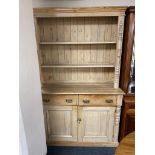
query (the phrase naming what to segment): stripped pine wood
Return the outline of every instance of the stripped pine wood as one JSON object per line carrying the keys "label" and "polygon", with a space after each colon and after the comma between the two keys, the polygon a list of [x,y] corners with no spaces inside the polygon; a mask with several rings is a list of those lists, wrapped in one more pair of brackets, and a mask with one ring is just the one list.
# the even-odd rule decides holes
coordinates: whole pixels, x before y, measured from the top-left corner
{"label": "stripped pine wood", "polygon": [[70,48],[71,53],[70,58],[70,64],[78,64],[78,45],[71,45]]}
{"label": "stripped pine wood", "polygon": [[123,33],[124,27],[124,16],[119,16],[118,19],[118,32],[117,43],[117,47],[116,62],[115,72],[114,87],[117,88],[118,88],[119,84],[120,69],[121,60],[122,48]]}
{"label": "stripped pine wood", "polygon": [[115,108],[113,107],[88,107],[83,106],[85,107],[81,107],[77,110],[79,111],[78,116],[80,119],[81,117],[81,122],[79,123],[78,138],[79,142],[104,142],[112,141],[113,124],[114,120],[114,112]]}
{"label": "stripped pine wood", "polygon": [[109,41],[95,42],[91,42],[93,41],[89,42],[72,42],[74,41],[69,42],[65,41],[66,42],[59,42],[61,41],[57,42],[51,42],[47,41],[49,42],[40,42],[41,45],[63,45],[68,44],[66,45],[77,44],[85,44],[83,45],[88,44],[116,44],[116,42],[114,41]]}
{"label": "stripped pine wood", "polygon": [[40,38],[41,44],[65,44],[72,42],[75,44],[79,42],[81,42],[81,44],[92,42],[97,43],[95,44],[100,43],[100,44],[105,42],[114,43],[116,42],[117,24],[117,17],[82,17],[78,18],[49,18],[39,19],[38,21],[40,32]]}
{"label": "stripped pine wood", "polygon": [[84,23],[85,21],[84,26],[85,31],[83,32],[85,32],[84,36],[85,38],[85,42],[90,42],[91,40],[91,19],[89,16],[87,19],[86,17]]}
{"label": "stripped pine wood", "polygon": [[34,8],[33,13],[34,11],[34,16],[39,18],[44,17],[81,17],[89,17],[96,16],[94,17],[101,16],[116,16],[125,15],[125,11],[127,7],[88,7],[72,8],[49,8],[45,7],[47,8]]}
{"label": "stripped pine wood", "polygon": [[[64,57],[65,53],[65,46],[63,45],[59,45],[58,47],[57,45],[58,52],[57,50],[59,58],[59,62],[57,63],[61,64],[65,64],[65,60],[64,62],[65,58],[64,60],[65,55]],[[55,58],[52,57],[50,58],[51,60],[51,64],[53,64],[53,61],[52,60]],[[47,52],[45,51],[44,51],[45,53]],[[52,52],[51,50],[50,52]],[[46,45],[46,47],[47,47],[47,46]]]}
{"label": "stripped pine wood", "polygon": [[91,42],[96,41],[98,41],[98,19],[96,18],[91,18]]}
{"label": "stripped pine wood", "polygon": [[110,29],[111,29],[111,25],[109,23],[110,18],[109,20],[109,18],[105,18],[105,26],[104,39],[105,41],[109,41],[110,35],[109,31],[110,32],[109,28]]}
{"label": "stripped pine wood", "polygon": [[[111,64],[115,65],[116,56],[116,47],[115,45],[111,46],[113,45],[51,45],[53,46],[47,45],[49,46],[42,46],[40,47],[42,55],[43,63],[44,65],[57,64],[98,64]],[[54,56],[53,54],[54,52]]]}
{"label": "stripped pine wood", "polygon": [[63,28],[64,34],[64,41],[71,41],[71,19],[69,18],[64,18],[64,30]]}
{"label": "stripped pine wood", "polygon": [[104,22],[105,24],[105,20],[103,20],[103,17],[100,17],[98,23],[100,24],[98,25],[99,31],[98,39],[100,39],[97,41],[103,42],[104,40],[105,26]]}
{"label": "stripped pine wood", "polygon": [[84,29],[85,31],[84,26],[84,20],[86,20],[82,17],[83,18],[79,18],[77,19],[78,25],[77,24],[78,28],[78,42],[83,41],[84,41],[84,32],[85,34]]}
{"label": "stripped pine wood", "polygon": [[118,88],[119,83],[120,65],[121,56],[125,8],[123,7],[96,7],[92,8],[40,8],[34,9],[36,35],[39,61],[40,73],[42,88],[46,136],[48,145],[79,146],[118,146],[118,135],[121,109],[122,103],[123,91]]}
{"label": "stripped pine wood", "polygon": [[112,21],[111,26],[112,24],[111,35],[111,41],[117,41],[117,27],[118,21],[118,17],[112,17]]}
{"label": "stripped pine wood", "polygon": [[75,106],[55,106],[45,105],[45,110],[47,117],[45,121],[45,123],[47,127],[47,131],[48,135],[47,138],[48,140],[57,141],[77,141],[77,107]]}
{"label": "stripped pine wood", "polygon": [[[79,82],[76,86],[75,84],[73,85],[65,85],[61,84],[57,85],[57,84],[50,86],[50,84],[49,84],[46,86],[45,84],[42,90],[42,93],[45,94],[62,94],[60,95],[67,94],[81,94],[86,95],[86,94],[90,95],[93,94],[100,95],[98,94],[107,95],[122,95],[125,93],[119,88],[114,88],[110,87],[106,88],[103,86],[103,84],[104,83],[96,85],[98,84],[97,83],[93,85],[92,84],[88,85],[90,84],[84,85],[86,84],[79,84]],[[120,101],[122,100],[117,100],[117,106],[121,106],[122,103]]]}
{"label": "stripped pine wood", "polygon": [[62,18],[57,18],[57,41],[64,41],[64,19]]}
{"label": "stripped pine wood", "polygon": [[71,40],[72,42],[76,42],[77,40],[78,33],[77,32],[77,19],[75,18],[71,18]]}
{"label": "stripped pine wood", "polygon": [[[114,68],[104,68],[104,70],[101,69],[103,68],[92,69],[94,68],[86,68],[82,67],[84,68],[74,68],[76,69],[70,68],[42,68],[43,80],[42,82],[47,83],[59,81],[63,81],[78,82],[88,82],[88,81],[93,83],[96,82],[104,82],[113,81],[114,79]],[[72,78],[74,76],[78,77],[76,81],[75,80],[73,81]],[[110,76],[109,73],[110,71],[112,75],[113,73],[113,76]],[[104,74],[104,77],[101,75]]]}

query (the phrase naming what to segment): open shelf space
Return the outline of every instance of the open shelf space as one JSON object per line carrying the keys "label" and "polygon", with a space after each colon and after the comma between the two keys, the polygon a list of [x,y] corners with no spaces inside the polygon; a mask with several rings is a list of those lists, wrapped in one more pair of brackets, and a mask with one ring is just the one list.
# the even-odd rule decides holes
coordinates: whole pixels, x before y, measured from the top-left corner
{"label": "open shelf space", "polygon": [[71,45],[82,44],[80,45],[87,44],[85,45],[90,44],[116,44],[115,40],[114,42],[112,41],[107,41],[105,42],[40,42],[41,45]]}
{"label": "open shelf space", "polygon": [[103,16],[101,17],[86,17],[74,18],[70,17],[66,18],[65,17],[57,18],[37,18],[37,24],[38,40],[39,48],[38,50],[41,73],[41,80],[42,84],[45,83],[52,84],[56,83],[60,84],[69,83],[77,84],[79,83],[84,84],[88,82],[89,84],[99,83],[106,88],[113,87],[116,80],[116,69],[119,61],[117,60],[118,52],[118,17],[110,16]]}
{"label": "open shelf space", "polygon": [[57,68],[51,67],[53,68],[46,68],[41,70],[42,72],[42,82],[49,83],[62,83],[60,84],[67,83],[105,83],[109,81],[113,81],[114,80],[115,68],[113,67],[104,68],[104,67],[95,68],[91,67],[90,68],[86,67],[78,68],[79,67],[75,68]]}
{"label": "open shelf space", "polygon": [[95,64],[94,65],[90,64],[86,65],[82,64],[78,64],[72,65],[74,64],[70,64],[66,65],[42,65],[41,68],[81,68],[79,67],[83,68],[81,67],[85,68],[89,67],[87,68],[92,67],[93,68],[97,68],[102,67],[100,68],[104,67],[107,68],[111,67],[115,67],[115,65],[109,65]]}
{"label": "open shelf space", "polygon": [[38,19],[39,37],[40,43],[49,44],[80,44],[95,43],[93,44],[100,43],[102,44],[107,43],[116,43],[117,41],[117,30],[118,18],[113,16],[114,17],[94,17],[68,18],[40,18]]}
{"label": "open shelf space", "polygon": [[93,45],[88,45],[84,44],[86,45],[48,45],[40,46],[40,50],[42,62],[43,67],[48,65],[48,66],[52,65],[52,66],[56,64],[61,65],[65,64],[69,65],[74,64],[80,64],[86,66],[84,65],[88,64],[93,66],[94,64],[98,65],[102,64],[107,65],[116,64],[116,44],[107,44],[101,45],[103,44]]}

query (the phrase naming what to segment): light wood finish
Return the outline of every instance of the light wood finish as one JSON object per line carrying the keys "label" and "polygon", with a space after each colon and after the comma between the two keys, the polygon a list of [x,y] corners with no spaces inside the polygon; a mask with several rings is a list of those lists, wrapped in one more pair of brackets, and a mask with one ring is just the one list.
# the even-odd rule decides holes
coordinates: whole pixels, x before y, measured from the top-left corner
{"label": "light wood finish", "polygon": [[102,67],[100,68],[106,67],[104,68],[114,67],[114,65],[105,65],[99,64],[95,65],[91,64],[93,65],[78,65],[74,64],[76,65],[55,65],[45,66],[41,66],[41,68],[81,68],[79,67],[85,68],[89,67],[90,68],[95,68]]}
{"label": "light wood finish", "polygon": [[103,67],[96,68],[92,67],[72,68],[66,68],[58,67],[60,68],[55,68],[51,67],[53,68],[42,68],[42,82],[45,83],[51,84],[54,83],[88,83],[86,82],[93,83],[107,83],[110,81],[111,83],[114,79],[114,68],[112,67],[105,68]]}
{"label": "light wood finish", "polygon": [[112,140],[114,119],[114,114],[115,108],[113,107],[79,107],[78,116],[78,118],[82,119],[78,123],[78,141],[87,142],[112,142],[113,138]]}
{"label": "light wood finish", "polygon": [[35,8],[34,11],[34,16],[37,17],[75,17],[82,16],[80,17],[87,16],[115,16],[124,15],[124,13],[127,7],[88,7],[72,8],[62,8],[64,7],[58,8],[54,8],[54,7],[52,8]]}
{"label": "light wood finish", "polygon": [[[62,89],[64,88],[64,93],[67,93],[66,90],[69,91],[67,90],[72,90],[73,86],[74,87],[76,88],[78,85],[78,89],[80,85],[81,89],[87,90],[87,93],[89,92],[88,90],[90,90],[90,92],[94,92],[95,91],[89,89],[95,87],[95,89],[98,89],[99,86],[99,89],[102,88],[101,91],[102,89],[105,90],[107,88],[112,89],[114,84],[113,81],[103,82],[88,81],[84,82],[80,82],[76,81],[77,82],[69,81],[54,81],[52,82],[42,82],[42,86],[43,90],[49,90],[49,91],[54,89],[54,90],[59,88],[61,88],[59,89],[63,91]],[[116,92],[121,89],[118,89],[120,88],[116,89]],[[124,93],[121,90],[122,94]],[[91,86],[93,87],[90,87]]]}
{"label": "light wood finish", "polygon": [[114,132],[113,135],[114,133],[113,140],[113,141],[117,142],[118,140],[119,129],[120,119],[121,110],[122,102],[123,95],[119,95],[117,98],[117,105],[115,113],[115,119],[114,123],[115,121],[114,126]]}
{"label": "light wood finish", "polygon": [[118,146],[118,142],[72,142],[64,141],[66,142],[61,141],[63,142],[55,141],[47,141],[48,145],[55,146],[69,146],[84,147],[117,147]]}
{"label": "light wood finish", "polygon": [[123,32],[124,28],[124,16],[119,16],[118,19],[118,32],[117,43],[117,47],[116,62],[115,73],[114,88],[118,88],[119,84],[120,70],[121,61],[122,49]]}
{"label": "light wood finish", "polygon": [[85,17],[77,18],[75,22],[75,18],[69,18],[71,17],[67,18],[44,18],[38,19],[38,23],[40,34],[40,44],[79,44],[92,44],[90,43],[97,44],[107,44],[116,43],[117,39],[117,17]]}
{"label": "light wood finish", "polygon": [[84,82],[89,81],[93,83],[94,82],[100,81],[105,83],[109,81],[114,81],[114,87],[118,89],[119,74],[120,68],[121,46],[123,28],[123,24],[124,16],[114,17],[115,16],[109,17],[103,15],[102,17],[81,17],[76,19],[72,17],[66,18],[37,18],[37,27],[40,38],[38,40],[40,41],[39,52],[41,55],[40,65],[43,70],[41,71],[42,75],[41,81],[50,83],[61,81]]}
{"label": "light wood finish", "polygon": [[116,42],[108,41],[110,42],[68,42],[64,41],[66,42],[40,42],[41,45],[73,45],[76,44],[74,45],[79,44],[116,44]]}
{"label": "light wood finish", "polygon": [[125,137],[123,139],[120,143],[116,151],[115,155],[135,155],[135,132],[133,132],[129,134]]}
{"label": "light wood finish", "polygon": [[45,105],[44,107],[46,114],[46,122],[47,132],[47,140],[56,141],[77,141],[77,107],[75,106],[51,106]]}
{"label": "light wood finish", "polygon": [[47,95],[43,95],[43,103],[47,105],[77,105],[78,103],[78,96],[76,95],[57,95],[53,94],[55,95],[51,95],[45,94]]}
{"label": "light wood finish", "polygon": [[122,103],[122,95],[124,94],[122,90],[118,88],[119,83],[120,65],[122,45],[124,14],[126,7],[92,7],[90,8],[38,8],[34,9],[34,13],[36,33],[40,72],[40,76],[42,87],[43,100],[47,141],[48,145],[69,146],[106,146],[114,147],[118,145],[118,134],[119,126],[120,110]]}
{"label": "light wood finish", "polygon": [[113,81],[114,85],[113,86],[114,88],[118,88],[119,81],[120,67],[120,63],[122,47],[123,30],[124,22],[124,12],[127,7],[96,7],[94,8],[38,8],[34,9],[35,23],[36,27],[38,50],[39,59],[41,71],[41,81],[44,83],[51,83],[64,81],[65,82],[70,81],[74,83],[80,82],[84,83],[88,81],[92,83],[97,82],[109,83],[109,81]]}
{"label": "light wood finish", "polygon": [[87,85],[86,86],[84,85],[71,85],[67,86],[63,85],[65,86],[46,87],[42,89],[42,93],[45,94],[86,94],[84,95],[89,94],[103,94],[110,95],[108,94],[113,95],[121,95],[119,94],[123,95],[124,93],[121,89],[107,88],[102,87],[101,84],[99,85],[89,85],[91,86]]}
{"label": "light wood finish", "polygon": [[111,95],[112,96],[108,95],[79,95],[79,105],[89,106],[93,105],[96,106],[103,106],[101,105],[108,106],[116,106],[116,102],[117,98],[114,94],[113,96]]}

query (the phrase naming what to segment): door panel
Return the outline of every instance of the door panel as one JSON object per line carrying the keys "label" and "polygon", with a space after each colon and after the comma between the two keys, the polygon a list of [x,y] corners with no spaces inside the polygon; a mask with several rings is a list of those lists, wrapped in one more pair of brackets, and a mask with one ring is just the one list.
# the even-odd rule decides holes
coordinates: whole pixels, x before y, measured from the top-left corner
{"label": "door panel", "polygon": [[111,142],[112,140],[113,133],[114,115],[115,107],[79,107],[78,115],[78,119],[81,118],[81,120],[82,121],[78,122],[78,140],[84,142]]}
{"label": "door panel", "polygon": [[77,141],[77,106],[45,106],[46,116],[47,135],[47,140],[50,141]]}

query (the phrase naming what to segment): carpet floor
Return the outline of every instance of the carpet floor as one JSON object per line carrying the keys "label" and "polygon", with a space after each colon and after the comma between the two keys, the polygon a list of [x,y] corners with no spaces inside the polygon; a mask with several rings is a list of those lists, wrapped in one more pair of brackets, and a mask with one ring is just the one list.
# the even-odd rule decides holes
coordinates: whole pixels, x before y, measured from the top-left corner
{"label": "carpet floor", "polygon": [[48,151],[47,155],[114,155],[115,153],[115,149],[117,148],[107,147],[62,147],[58,146],[54,147],[49,146],[51,147],[47,147],[47,153]]}

